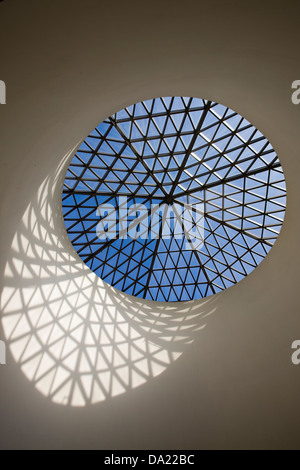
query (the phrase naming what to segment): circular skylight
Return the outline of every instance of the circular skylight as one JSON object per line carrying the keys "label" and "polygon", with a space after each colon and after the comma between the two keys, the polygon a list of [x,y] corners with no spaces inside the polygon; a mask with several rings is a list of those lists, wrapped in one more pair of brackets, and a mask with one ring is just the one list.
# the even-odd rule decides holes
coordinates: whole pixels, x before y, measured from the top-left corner
{"label": "circular skylight", "polygon": [[274,150],[268,140],[248,121],[230,109],[214,102],[195,98],[172,97],[149,100],[126,108],[103,121],[81,144],[68,169],[63,190],[63,211],[66,228],[72,244],[83,261],[102,279],[119,290],[138,297],[158,301],[181,301],[202,298],[219,292],[235,284],[253,271],[266,256],[275,242],[283,223],[286,201],[286,188],[282,167]]}

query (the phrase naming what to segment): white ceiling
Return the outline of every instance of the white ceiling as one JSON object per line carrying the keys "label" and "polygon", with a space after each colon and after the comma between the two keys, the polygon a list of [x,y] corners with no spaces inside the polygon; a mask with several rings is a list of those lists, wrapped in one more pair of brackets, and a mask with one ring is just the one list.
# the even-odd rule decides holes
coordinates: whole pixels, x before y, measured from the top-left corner
{"label": "white ceiling", "polygon": [[[253,1],[247,5],[243,2],[155,0],[150,3],[116,1],[112,3],[93,0],[42,0],[0,2],[1,78],[7,84],[7,104],[0,107],[1,209],[1,238],[0,269],[3,287],[0,337],[8,343],[8,364],[0,368],[1,397],[0,404],[0,448],[294,448],[298,447],[300,410],[298,404],[300,372],[291,362],[291,343],[300,337],[298,289],[300,268],[299,229],[299,187],[300,161],[298,152],[300,107],[291,103],[291,83],[299,77],[299,2],[289,0],[283,4]],[[249,120],[270,140],[280,159],[286,176],[288,195],[286,220],[278,241],[269,256],[247,279],[218,296],[170,310],[170,306],[156,306],[130,299],[111,290],[81,265],[64,232],[59,197],[62,173],[60,165],[67,165],[70,152],[101,120],[127,105],[149,98],[170,95],[194,96],[214,100],[232,108]],[[142,380],[136,377],[115,397],[113,384],[97,401],[76,399],[67,405],[64,401],[68,394],[56,400],[49,395],[49,383],[34,384],[33,367],[26,367],[26,359],[17,356],[21,346],[13,346],[13,338],[39,339],[38,347],[47,355],[47,344],[33,327],[35,316],[51,312],[53,326],[62,324],[55,316],[68,309],[75,316],[97,314],[100,325],[112,323],[103,315],[108,301],[115,328],[126,332],[124,343],[140,353],[146,372]],[[98,384],[107,384],[115,376],[116,359],[110,358],[101,369],[97,364]],[[85,371],[75,364],[72,384],[80,384]],[[89,346],[86,334],[78,340],[80,349]],[[134,368],[127,352],[126,371]],[[85,374],[91,376],[95,371],[91,365]],[[113,344],[115,349],[122,344],[120,339]],[[33,346],[23,343],[29,353]]]}

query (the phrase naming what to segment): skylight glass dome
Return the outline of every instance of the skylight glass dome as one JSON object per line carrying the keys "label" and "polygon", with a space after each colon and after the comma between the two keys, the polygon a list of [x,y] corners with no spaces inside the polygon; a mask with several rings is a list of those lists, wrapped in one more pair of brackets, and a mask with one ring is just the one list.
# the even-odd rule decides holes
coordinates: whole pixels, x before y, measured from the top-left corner
{"label": "skylight glass dome", "polygon": [[126,108],[103,121],[81,144],[68,169],[63,190],[63,211],[66,228],[72,244],[83,261],[102,279],[119,290],[138,297],[158,301],[182,301],[196,299],[215,294],[235,284],[253,271],[269,252],[279,233],[284,219],[286,200],[286,188],[282,167],[274,150],[268,140],[248,121],[230,109],[214,102],[195,98],[170,97],[149,100]]}

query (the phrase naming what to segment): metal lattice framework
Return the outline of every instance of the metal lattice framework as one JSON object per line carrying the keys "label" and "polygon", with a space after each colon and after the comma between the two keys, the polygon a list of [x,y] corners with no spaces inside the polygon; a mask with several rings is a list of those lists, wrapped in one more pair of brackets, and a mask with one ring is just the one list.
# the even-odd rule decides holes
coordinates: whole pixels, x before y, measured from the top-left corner
{"label": "metal lattice framework", "polygon": [[[66,176],[63,192],[63,210],[66,227],[72,244],[85,263],[102,279],[118,289],[133,295],[153,300],[170,301],[189,300],[208,296],[232,286],[246,276],[264,259],[276,240],[284,219],[286,200],[286,188],[282,168],[274,149],[265,137],[245,119],[232,110],[214,102],[192,98],[173,97],[150,100],[126,108],[101,123],[84,141],[73,158]],[[150,204],[179,205],[204,203],[205,239],[203,246],[197,251],[187,244],[187,238],[176,239],[173,226],[171,239],[157,238],[122,239],[121,229],[116,239],[99,240],[96,232],[99,219],[97,208],[102,204],[110,204],[120,211],[120,197],[126,198],[130,204],[143,204],[150,210],[146,217],[151,217]],[[119,230],[121,224],[117,219]]]}

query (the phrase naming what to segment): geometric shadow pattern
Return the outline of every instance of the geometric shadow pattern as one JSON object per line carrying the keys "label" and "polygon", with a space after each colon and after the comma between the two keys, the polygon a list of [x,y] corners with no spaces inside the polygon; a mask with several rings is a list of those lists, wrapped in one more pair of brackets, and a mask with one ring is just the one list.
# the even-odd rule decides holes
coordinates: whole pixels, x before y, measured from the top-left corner
{"label": "geometric shadow pattern", "polygon": [[12,357],[27,378],[40,393],[50,401],[63,406],[82,407],[97,404],[127,393],[156,379],[162,374],[186,351],[209,322],[209,318],[216,310],[216,299],[210,298],[200,306],[193,302],[176,304],[152,303],[130,297],[108,286],[95,275],[69,252],[69,241],[59,213],[61,192],[60,188],[61,166],[55,174],[44,181],[23,215],[15,234],[5,267],[5,279],[0,294],[1,326]]}
{"label": "geometric shadow pattern", "polygon": [[[193,98],[169,97],[145,101],[126,108],[105,120],[86,138],[77,151],[68,169],[64,184],[62,201],[65,224],[70,240],[82,260],[103,280],[119,290],[141,298],[166,302],[191,300],[210,296],[235,284],[253,271],[267,255],[277,238],[284,219],[286,203],[286,187],[283,171],[277,155],[268,140],[249,122],[231,109],[211,101]],[[179,240],[176,236],[176,229],[181,223],[178,213],[173,211],[173,219],[168,228],[171,235],[168,240],[161,236],[154,240],[146,230],[151,224],[151,206],[166,207],[191,207],[202,203],[204,222],[204,242],[195,249],[187,233]],[[99,239],[97,229],[100,218],[96,208],[103,204],[112,206],[117,214],[115,219],[116,237]],[[137,212],[129,213],[128,224],[139,217],[139,236],[124,239],[121,232],[127,232],[129,226],[123,227],[120,214],[125,200],[128,205],[142,205],[148,209],[142,218]],[[159,221],[161,231],[166,222],[161,214]]]}

